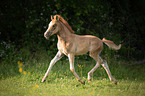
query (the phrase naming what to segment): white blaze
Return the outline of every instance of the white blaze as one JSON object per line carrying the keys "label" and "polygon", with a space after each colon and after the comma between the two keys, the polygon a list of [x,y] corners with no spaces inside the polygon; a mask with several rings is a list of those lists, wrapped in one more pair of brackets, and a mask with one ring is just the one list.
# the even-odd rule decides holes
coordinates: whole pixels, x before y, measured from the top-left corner
{"label": "white blaze", "polygon": [[49,24],[49,26],[45,33],[44,32],[45,36],[52,25],[52,20]]}
{"label": "white blaze", "polygon": [[49,30],[49,29],[52,25],[52,20],[49,24],[49,26],[47,30]]}

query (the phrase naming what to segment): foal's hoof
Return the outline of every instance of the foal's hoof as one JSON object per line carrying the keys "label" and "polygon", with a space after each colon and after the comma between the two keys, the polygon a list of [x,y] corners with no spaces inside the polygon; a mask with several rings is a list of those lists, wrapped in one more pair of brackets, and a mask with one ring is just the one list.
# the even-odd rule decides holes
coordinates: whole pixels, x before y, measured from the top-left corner
{"label": "foal's hoof", "polygon": [[84,84],[85,86],[85,80],[84,82],[82,79],[81,84]]}
{"label": "foal's hoof", "polygon": [[80,83],[85,85],[85,81],[81,80],[78,80]]}
{"label": "foal's hoof", "polygon": [[42,81],[42,83],[46,81],[45,79],[42,79],[41,83]]}
{"label": "foal's hoof", "polygon": [[112,82],[116,85],[117,85],[117,82],[115,81]]}
{"label": "foal's hoof", "polygon": [[91,79],[88,79],[88,83],[92,82],[91,81]]}
{"label": "foal's hoof", "polygon": [[85,85],[85,81],[81,81],[80,83],[84,85]]}

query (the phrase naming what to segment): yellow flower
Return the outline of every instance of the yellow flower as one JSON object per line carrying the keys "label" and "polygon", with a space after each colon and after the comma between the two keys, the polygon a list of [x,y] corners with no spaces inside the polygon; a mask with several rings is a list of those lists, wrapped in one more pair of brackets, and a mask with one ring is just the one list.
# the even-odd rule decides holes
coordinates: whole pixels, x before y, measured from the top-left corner
{"label": "yellow flower", "polygon": [[18,64],[21,66],[23,66],[23,63]]}
{"label": "yellow flower", "polygon": [[22,72],[22,68],[19,68],[19,72]]}
{"label": "yellow flower", "polygon": [[29,91],[29,93],[32,93],[32,91]]}
{"label": "yellow flower", "polygon": [[23,73],[25,76],[27,72],[25,71],[23,71]]}
{"label": "yellow flower", "polygon": [[101,69],[103,69],[102,67]]}
{"label": "yellow flower", "polygon": [[40,86],[37,85],[34,87],[38,88]]}
{"label": "yellow flower", "polygon": [[18,61],[17,64],[20,64],[20,61]]}
{"label": "yellow flower", "polygon": [[35,87],[33,87],[33,90],[35,90]]}
{"label": "yellow flower", "polygon": [[30,75],[30,72],[28,72],[28,75]]}
{"label": "yellow flower", "polygon": [[93,92],[90,93],[93,94]]}
{"label": "yellow flower", "polygon": [[81,65],[78,65],[78,67],[81,67]]}
{"label": "yellow flower", "polygon": [[17,63],[18,64],[21,66],[23,66],[23,62],[22,64],[19,60]]}

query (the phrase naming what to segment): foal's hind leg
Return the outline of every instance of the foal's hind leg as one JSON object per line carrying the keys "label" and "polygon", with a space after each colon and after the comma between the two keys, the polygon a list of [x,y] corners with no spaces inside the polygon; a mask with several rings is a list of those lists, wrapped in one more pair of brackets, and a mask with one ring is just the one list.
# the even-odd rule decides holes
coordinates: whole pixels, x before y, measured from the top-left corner
{"label": "foal's hind leg", "polygon": [[106,71],[109,77],[110,81],[114,82],[113,83],[117,85],[117,83],[112,76],[108,66],[107,62],[104,60],[102,65]]}
{"label": "foal's hind leg", "polygon": [[45,75],[42,80],[41,82],[44,82],[49,74],[53,65],[65,55],[63,54],[62,54],[59,50],[56,55],[51,61],[48,69],[46,73],[45,74]]}
{"label": "foal's hind leg", "polygon": [[91,80],[91,76],[92,76],[94,71],[101,65],[103,61],[99,55],[97,53],[97,56],[93,55],[90,54],[90,58],[91,57],[97,62],[95,66],[88,74],[88,82],[92,81]]}

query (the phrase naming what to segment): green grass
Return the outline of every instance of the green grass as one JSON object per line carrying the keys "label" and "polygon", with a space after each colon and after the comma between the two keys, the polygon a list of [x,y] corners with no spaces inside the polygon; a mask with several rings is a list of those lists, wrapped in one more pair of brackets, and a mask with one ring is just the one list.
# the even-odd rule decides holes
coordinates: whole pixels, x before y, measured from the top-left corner
{"label": "green grass", "polygon": [[[101,66],[94,72],[92,82],[88,83],[87,80],[87,74],[95,64],[96,63],[92,60],[86,61],[77,59],[75,62],[75,67],[76,71],[81,78],[86,81],[85,85],[80,84],[73,75],[69,69],[69,65],[68,60],[63,59],[56,63],[52,69],[52,70],[49,76],[46,81],[47,82],[41,83],[41,79],[42,79],[48,67],[50,60],[51,59],[46,59],[46,57],[44,57],[39,60],[33,59],[27,59],[27,61],[23,60],[23,66],[21,66],[23,70],[20,74],[19,70],[20,66],[16,63],[18,61],[12,62],[3,61],[0,65],[0,96],[144,96],[145,94],[145,66],[144,64],[140,65],[129,65],[133,63],[132,62],[128,62],[115,60],[109,60],[109,66],[112,73],[112,74],[118,82],[118,85],[114,85],[109,79],[104,69],[103,70]],[[77,65],[83,65],[82,69]],[[26,74],[22,73],[25,71],[27,72]],[[29,72],[31,73],[29,75],[28,72]]]}

